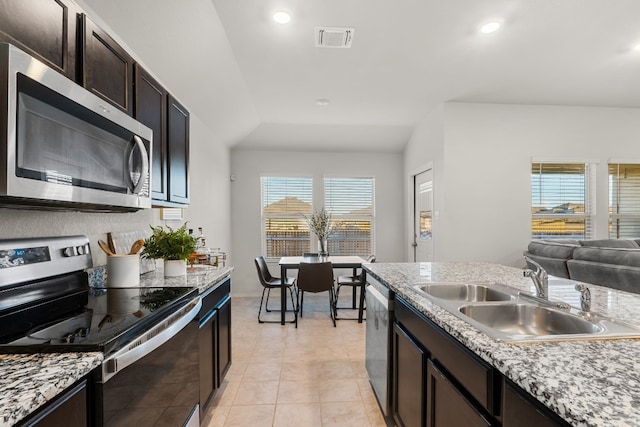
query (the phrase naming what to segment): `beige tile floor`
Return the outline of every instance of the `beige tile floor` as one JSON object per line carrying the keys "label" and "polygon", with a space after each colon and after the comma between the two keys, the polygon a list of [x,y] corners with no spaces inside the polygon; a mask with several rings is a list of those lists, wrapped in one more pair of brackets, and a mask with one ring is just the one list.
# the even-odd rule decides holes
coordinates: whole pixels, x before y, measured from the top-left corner
{"label": "beige tile floor", "polygon": [[[216,393],[201,425],[210,427],[227,426],[256,427],[265,426],[288,427],[319,427],[324,426],[387,427],[368,381],[365,366],[365,323],[359,324],[354,320],[339,320],[335,329],[330,320],[326,294],[305,295],[304,314],[296,330],[293,324],[282,325],[270,323],[261,324],[257,323],[258,298],[232,298],[232,365],[221,387]],[[339,316],[353,315],[350,310],[339,310]],[[268,313],[269,319],[276,319],[279,313]],[[275,308],[278,295],[274,294],[271,301]],[[348,304],[349,292],[345,292],[345,303]]]}

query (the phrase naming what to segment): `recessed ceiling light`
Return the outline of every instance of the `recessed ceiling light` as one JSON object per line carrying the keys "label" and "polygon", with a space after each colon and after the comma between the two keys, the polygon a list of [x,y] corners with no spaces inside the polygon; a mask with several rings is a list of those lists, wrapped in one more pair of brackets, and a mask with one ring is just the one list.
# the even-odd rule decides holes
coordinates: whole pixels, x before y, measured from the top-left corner
{"label": "recessed ceiling light", "polygon": [[640,51],[640,42],[632,46],[632,50],[636,51]]}
{"label": "recessed ceiling light", "polygon": [[484,34],[487,34],[492,33],[496,31],[500,28],[502,24],[500,21],[497,21],[493,20],[495,21],[491,21],[484,24],[480,27],[480,32]]}
{"label": "recessed ceiling light", "polygon": [[317,99],[316,101],[316,105],[321,106],[328,106],[330,104],[330,100],[326,99]]}
{"label": "recessed ceiling light", "polygon": [[290,14],[286,12],[282,11],[278,11],[273,14],[273,17],[274,21],[280,24],[285,24],[290,22],[291,18]]}

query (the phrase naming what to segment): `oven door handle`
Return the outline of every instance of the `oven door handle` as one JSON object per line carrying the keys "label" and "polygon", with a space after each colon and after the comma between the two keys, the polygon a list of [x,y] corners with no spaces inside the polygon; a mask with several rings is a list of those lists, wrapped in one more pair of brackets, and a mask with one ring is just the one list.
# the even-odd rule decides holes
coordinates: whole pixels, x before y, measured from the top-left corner
{"label": "oven door handle", "polygon": [[197,315],[202,305],[201,299],[197,298],[177,313],[167,318],[160,324],[153,327],[142,336],[135,339],[124,348],[105,360],[102,365],[102,382],[105,383],[112,377],[122,370],[149,354],[168,341],[190,323]]}

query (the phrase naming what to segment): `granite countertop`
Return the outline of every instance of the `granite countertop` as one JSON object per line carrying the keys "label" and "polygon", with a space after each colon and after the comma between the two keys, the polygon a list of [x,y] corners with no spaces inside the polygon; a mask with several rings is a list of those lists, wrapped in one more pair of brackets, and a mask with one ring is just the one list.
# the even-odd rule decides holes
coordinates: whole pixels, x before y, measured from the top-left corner
{"label": "granite countertop", "polygon": [[[35,411],[100,364],[104,354],[97,352],[86,353],[22,354],[0,355],[0,427],[11,426]],[[141,276],[140,287],[165,286],[180,286],[197,287],[201,293],[225,279],[233,271],[233,267],[194,266],[197,268],[189,269],[186,276],[170,278],[164,278],[162,269],[147,273]]]}
{"label": "granite countertop", "polygon": [[0,426],[11,426],[33,412],[87,374],[101,363],[103,359],[102,353],[94,352],[90,353],[40,354],[28,355],[20,354],[0,355]]}
{"label": "granite countertop", "polygon": [[218,283],[223,279],[229,276],[233,270],[233,267],[215,267],[204,265],[194,265],[193,267],[187,266],[187,276],[171,277],[165,278],[162,267],[150,272],[144,274],[140,276],[140,287],[197,287],[200,293],[204,292],[213,285]]}
{"label": "granite countertop", "polygon": [[[522,343],[497,342],[469,324],[436,305],[413,289],[411,285],[420,283],[473,281],[502,283],[535,295],[535,287],[530,279],[523,277],[521,269],[486,263],[383,263],[365,264],[364,268],[458,340],[572,425],[577,426],[619,426],[640,425],[640,339],[600,340]],[[640,326],[640,295],[588,284],[592,299],[592,311]],[[580,307],[580,293],[574,289],[576,281],[551,277],[549,283],[549,298],[566,302],[575,307]]]}

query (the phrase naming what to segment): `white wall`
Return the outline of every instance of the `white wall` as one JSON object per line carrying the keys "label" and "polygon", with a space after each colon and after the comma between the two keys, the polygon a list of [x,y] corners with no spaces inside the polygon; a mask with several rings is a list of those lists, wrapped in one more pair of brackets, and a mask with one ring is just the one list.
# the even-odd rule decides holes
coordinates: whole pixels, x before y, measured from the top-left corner
{"label": "white wall", "polygon": [[[439,240],[439,220],[440,216],[439,208],[443,203],[442,196],[444,192],[438,191],[438,186],[443,180],[442,174],[444,137],[443,132],[443,109],[442,104],[424,117],[422,121],[417,125],[404,151],[404,199],[406,232],[404,260],[412,262],[414,258],[414,251],[411,245],[413,241],[413,219],[414,199],[413,176],[424,171],[429,167],[433,170],[434,183],[433,218],[433,241]],[[437,260],[436,248],[434,244],[433,253]]]}
{"label": "white wall", "polygon": [[[234,260],[234,279],[233,294],[237,296],[258,295],[262,290],[258,281],[253,259],[262,253],[261,240],[261,197],[260,178],[261,174],[277,174],[297,176],[312,176],[314,180],[314,193],[322,192],[322,180],[324,176],[371,176],[375,178],[376,240],[375,253],[379,262],[394,262],[403,260],[403,233],[402,156],[398,154],[355,153],[281,152],[231,150],[231,172],[235,178],[231,185],[231,209],[233,213],[231,229]],[[271,264],[270,268],[273,274],[279,276],[278,264]]]}
{"label": "white wall", "polygon": [[[607,162],[611,159],[640,159],[640,110],[636,109],[482,104],[446,103],[443,110],[444,130],[443,155],[440,166],[442,174],[434,184],[434,192],[438,192],[440,217],[436,241],[436,260],[483,260],[522,267],[522,253],[530,240],[530,164],[532,158],[599,161],[597,168],[597,212],[599,218],[595,237],[603,238],[607,237]],[[405,157],[405,174],[417,159]],[[407,150],[416,151],[417,140],[412,139]]]}
{"label": "white wall", "polygon": [[233,259],[230,253],[231,245],[231,230],[230,226],[231,218],[230,199],[230,151],[228,147],[216,142],[208,128],[196,117],[191,117],[190,152],[190,180],[191,202],[189,208],[184,210],[184,220],[189,221],[188,227],[197,232],[197,227],[203,227],[208,247],[219,248],[228,253],[227,265],[232,265]]}

